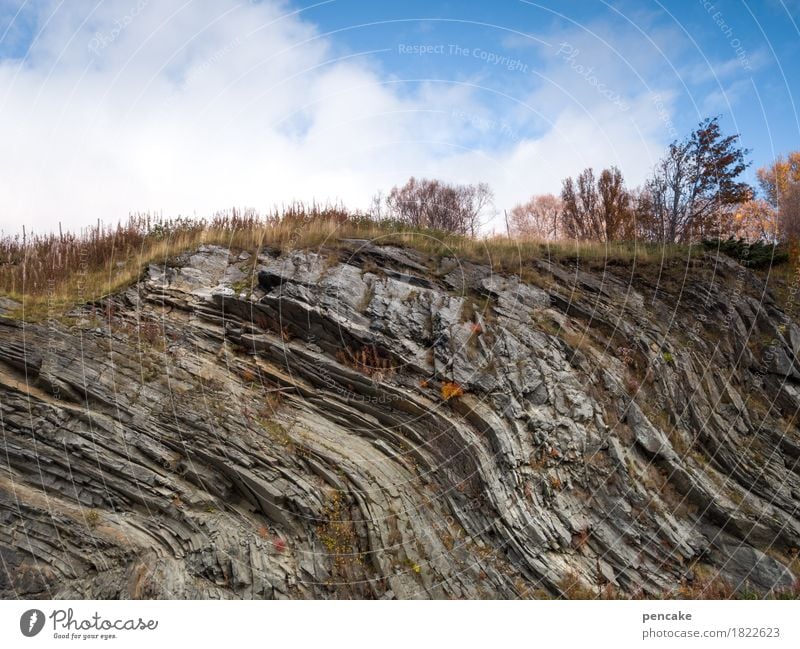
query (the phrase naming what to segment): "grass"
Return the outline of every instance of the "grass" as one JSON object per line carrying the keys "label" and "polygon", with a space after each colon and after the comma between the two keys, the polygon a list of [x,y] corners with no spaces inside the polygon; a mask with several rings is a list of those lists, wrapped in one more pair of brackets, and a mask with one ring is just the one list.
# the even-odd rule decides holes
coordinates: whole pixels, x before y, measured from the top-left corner
{"label": "grass", "polygon": [[450,233],[414,228],[401,223],[373,220],[365,214],[349,212],[341,207],[297,204],[264,217],[251,210],[219,213],[208,219],[166,219],[137,214],[112,228],[99,223],[78,233],[29,234],[0,239],[0,294],[21,304],[11,317],[34,321],[57,317],[74,305],[93,302],[135,283],[149,264],[170,265],[183,253],[197,249],[202,244],[216,244],[238,251],[254,252],[267,247],[284,252],[294,249],[325,248],[335,255],[337,248],[348,249],[348,239],[367,239],[378,245],[410,246],[440,263],[445,258],[490,265],[497,272],[525,277],[536,273],[536,262],[542,260],[566,261],[590,268],[614,265],[660,266],[668,262],[701,254],[686,246],[630,242],[608,243],[581,241],[544,242],[532,239],[484,238],[476,239]]}

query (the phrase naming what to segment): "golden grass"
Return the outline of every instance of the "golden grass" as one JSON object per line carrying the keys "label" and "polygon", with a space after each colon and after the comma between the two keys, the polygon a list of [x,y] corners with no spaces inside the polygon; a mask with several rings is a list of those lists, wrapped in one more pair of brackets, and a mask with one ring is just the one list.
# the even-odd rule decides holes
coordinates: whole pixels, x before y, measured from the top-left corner
{"label": "golden grass", "polygon": [[638,242],[610,243],[565,241],[549,242],[527,239],[488,238],[474,239],[454,234],[413,228],[394,222],[377,222],[362,214],[350,213],[341,208],[294,205],[281,212],[262,217],[251,211],[217,214],[209,220],[153,219],[148,215],[138,215],[115,227],[92,226],[79,235],[71,233],[30,236],[25,239],[7,237],[0,241],[0,294],[19,302],[22,306],[10,316],[32,321],[58,317],[74,305],[91,302],[115,293],[136,282],[149,264],[166,265],[177,256],[205,244],[221,245],[236,251],[257,251],[266,246],[281,250],[346,247],[345,239],[367,239],[378,245],[393,245],[413,248],[428,256],[439,260],[445,257],[490,265],[498,272],[525,276],[533,272],[536,260],[569,260],[589,267],[608,264],[652,265],[690,256],[687,246],[666,246]]}

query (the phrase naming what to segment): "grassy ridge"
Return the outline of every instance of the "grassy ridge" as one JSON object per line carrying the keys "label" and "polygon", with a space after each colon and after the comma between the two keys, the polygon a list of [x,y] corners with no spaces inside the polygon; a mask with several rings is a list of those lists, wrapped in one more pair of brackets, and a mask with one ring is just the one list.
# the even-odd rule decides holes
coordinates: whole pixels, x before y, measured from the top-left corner
{"label": "grassy ridge", "polygon": [[149,263],[165,264],[177,255],[205,244],[218,244],[237,250],[253,251],[268,246],[282,250],[336,247],[343,239],[358,238],[371,240],[380,245],[389,244],[412,247],[435,258],[454,257],[467,261],[489,264],[499,272],[519,273],[537,259],[574,259],[596,268],[609,264],[661,265],[670,260],[699,255],[687,246],[650,244],[638,242],[605,243],[578,241],[549,242],[504,238],[474,239],[449,233],[414,228],[394,222],[377,222],[362,214],[354,214],[334,205],[324,207],[296,205],[262,218],[253,211],[221,213],[209,219],[154,219],[148,215],[131,216],[127,222],[114,227],[92,226],[79,233],[62,233],[0,239],[0,294],[23,304],[14,316],[27,320],[38,320],[63,311],[73,305],[91,301],[115,292],[135,282]]}

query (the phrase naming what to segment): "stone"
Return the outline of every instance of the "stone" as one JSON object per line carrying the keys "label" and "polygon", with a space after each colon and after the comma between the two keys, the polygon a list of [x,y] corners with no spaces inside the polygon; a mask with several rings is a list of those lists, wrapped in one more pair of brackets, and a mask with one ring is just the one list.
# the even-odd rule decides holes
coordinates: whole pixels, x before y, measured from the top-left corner
{"label": "stone", "polygon": [[[151,264],[138,282],[95,305],[116,315],[92,336],[86,308],[75,322],[23,323],[0,317],[0,417],[4,438],[0,496],[0,598],[515,598],[527,590],[557,596],[569,574],[598,575],[625,595],[669,596],[690,573],[686,565],[706,568],[733,585],[763,593],[789,590],[794,582],[783,552],[800,546],[798,451],[796,364],[800,332],[792,323],[768,366],[740,360],[742,321],[753,318],[776,330],[788,317],[775,305],[759,306],[760,286],[750,270],[729,269],[742,285],[712,284],[715,257],[701,258],[691,274],[655,288],[643,276],[612,266],[594,272],[553,260],[533,264],[548,280],[547,291],[478,263],[445,258],[434,274],[423,252],[352,239],[339,252],[262,249],[255,257],[205,245],[162,267]],[[481,311],[465,316],[465,305],[479,295]],[[629,366],[617,350],[622,345],[636,353]],[[708,345],[706,330],[718,332],[719,346]],[[258,285],[241,290],[252,269]],[[671,350],[677,362],[664,365],[663,350]],[[4,301],[0,314],[15,312],[16,306]],[[751,403],[772,404],[763,414]],[[627,386],[637,379],[635,402]],[[668,412],[681,428],[672,432]],[[158,323],[138,330],[131,323]]]}

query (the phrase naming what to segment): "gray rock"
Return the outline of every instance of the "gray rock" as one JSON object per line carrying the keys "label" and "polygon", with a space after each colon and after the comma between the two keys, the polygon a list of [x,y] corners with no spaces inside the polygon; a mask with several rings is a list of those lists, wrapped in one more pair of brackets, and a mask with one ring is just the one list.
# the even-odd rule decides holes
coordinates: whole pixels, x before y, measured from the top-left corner
{"label": "gray rock", "polygon": [[240,292],[252,262],[219,246],[203,246],[170,267],[150,266],[142,281],[105,301],[115,316],[93,337],[89,309],[77,309],[78,324],[0,322],[0,419],[5,440],[0,479],[0,598],[512,598],[543,592],[556,597],[568,575],[611,584],[623,594],[670,595],[695,565],[717,570],[728,583],[764,592],[790,588],[793,576],[781,558],[800,546],[797,408],[800,402],[795,365],[800,337],[792,324],[767,368],[744,353],[748,320],[778,329],[786,317],[774,304],[760,306],[758,278],[729,264],[719,267],[740,285],[717,284],[698,266],[671,291],[612,266],[595,273],[543,260],[535,268],[552,280],[545,290],[477,263],[445,259],[435,275],[422,252],[350,240],[339,259],[320,252],[262,250],[257,256],[257,287]]}

